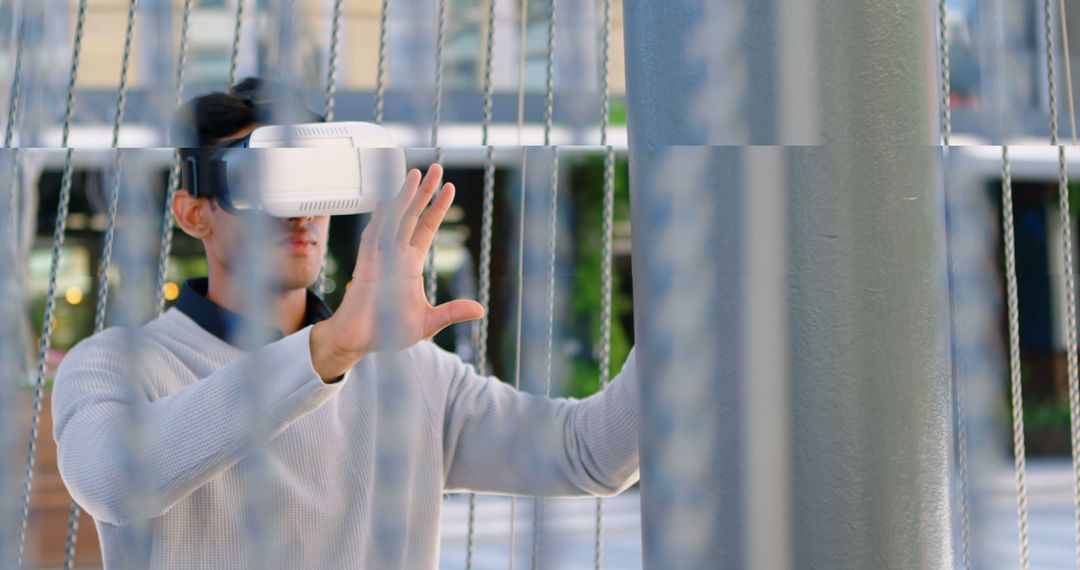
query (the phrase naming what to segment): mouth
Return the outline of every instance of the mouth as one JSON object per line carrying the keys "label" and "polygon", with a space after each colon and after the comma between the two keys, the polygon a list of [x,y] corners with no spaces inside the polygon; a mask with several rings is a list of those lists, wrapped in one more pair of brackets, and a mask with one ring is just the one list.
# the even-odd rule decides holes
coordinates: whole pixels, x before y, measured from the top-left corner
{"label": "mouth", "polygon": [[306,233],[292,233],[285,236],[278,241],[279,245],[285,248],[290,254],[299,255],[306,255],[314,252],[317,246],[317,242],[312,234]]}

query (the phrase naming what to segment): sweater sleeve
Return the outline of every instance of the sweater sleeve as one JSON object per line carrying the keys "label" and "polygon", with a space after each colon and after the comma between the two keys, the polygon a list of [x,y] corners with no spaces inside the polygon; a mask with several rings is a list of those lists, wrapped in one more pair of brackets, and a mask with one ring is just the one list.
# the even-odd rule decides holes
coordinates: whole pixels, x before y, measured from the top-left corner
{"label": "sweater sleeve", "polygon": [[[310,362],[310,327],[238,359],[181,390],[155,400],[143,384],[151,375],[172,373],[160,358],[148,353],[136,375],[124,371],[130,364],[127,332],[114,328],[84,341],[67,355],[58,371],[52,397],[59,468],[63,480],[77,503],[98,520],[117,525],[163,515],[171,506],[273,438],[298,419],[334,397],[348,378],[333,384],[323,383]],[[261,441],[252,437],[253,394],[265,404],[260,407],[264,428]]]}
{"label": "sweater sleeve", "polygon": [[614,495],[631,486],[639,477],[638,441],[639,409],[633,350],[624,367],[606,390],[583,400],[553,399],[521,392],[495,378],[479,376],[455,356],[439,351],[440,366],[450,367],[450,381],[444,430],[444,449],[447,489],[542,496]]}

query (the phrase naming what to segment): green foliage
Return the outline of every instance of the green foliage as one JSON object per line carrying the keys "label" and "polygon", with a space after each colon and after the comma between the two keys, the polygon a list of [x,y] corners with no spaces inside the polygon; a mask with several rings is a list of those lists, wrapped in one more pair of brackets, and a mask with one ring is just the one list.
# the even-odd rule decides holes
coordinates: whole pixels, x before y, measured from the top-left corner
{"label": "green foliage", "polygon": [[627,106],[623,100],[612,100],[610,108],[609,120],[612,125],[627,125]]}
{"label": "green foliage", "polygon": [[1024,403],[1024,420],[1025,430],[1069,429],[1070,423],[1070,415],[1068,401],[1048,401],[1033,403]]}
{"label": "green foliage", "polygon": [[[599,349],[601,323],[603,240],[603,192],[604,158],[601,153],[580,160],[572,166],[570,174],[570,197],[574,214],[573,227],[575,254],[572,293],[570,301],[569,316],[572,331],[581,331],[581,345],[590,348],[573,357],[569,365],[567,395],[573,397],[585,397],[599,390]],[[611,370],[613,375],[620,370],[631,348],[630,331],[622,324],[632,312],[632,299],[623,290],[623,281],[630,277],[615,271],[613,284],[611,346]],[[615,224],[629,220],[629,187],[626,161],[616,161],[615,192]]]}

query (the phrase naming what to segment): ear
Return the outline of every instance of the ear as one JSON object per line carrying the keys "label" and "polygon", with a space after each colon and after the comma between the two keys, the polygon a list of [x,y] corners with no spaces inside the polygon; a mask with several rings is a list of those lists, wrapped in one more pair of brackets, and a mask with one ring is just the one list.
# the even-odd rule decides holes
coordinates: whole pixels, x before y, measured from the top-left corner
{"label": "ear", "polygon": [[192,197],[186,189],[179,189],[174,196],[172,204],[172,211],[179,226],[188,234],[198,239],[203,239],[211,235],[211,227],[208,216],[207,198]]}

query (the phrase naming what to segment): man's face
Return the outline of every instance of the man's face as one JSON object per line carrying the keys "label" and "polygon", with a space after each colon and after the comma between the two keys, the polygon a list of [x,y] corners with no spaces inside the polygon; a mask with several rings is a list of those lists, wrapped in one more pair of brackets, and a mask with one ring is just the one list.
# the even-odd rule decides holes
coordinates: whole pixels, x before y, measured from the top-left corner
{"label": "man's face", "polygon": [[[203,240],[210,268],[235,280],[245,268],[245,257],[257,252],[268,265],[271,275],[275,277],[279,288],[283,290],[307,288],[316,282],[326,250],[329,221],[329,216],[311,216],[285,219],[269,217],[259,213],[231,214],[210,198],[191,198],[186,192],[178,193],[174,211],[178,213],[178,220],[187,232]],[[258,126],[253,125],[217,142],[222,145],[246,136]],[[250,244],[251,239],[261,232],[260,244]],[[195,213],[187,215],[180,213],[196,209]]]}
{"label": "man's face", "polygon": [[[326,248],[329,220],[329,216],[313,216],[284,219],[263,217],[260,228],[255,226],[256,221],[252,218],[263,214],[250,214],[234,215],[217,205],[207,204],[210,208],[208,215],[210,234],[203,239],[208,257],[215,257],[219,266],[233,279],[245,268],[245,256],[257,251],[267,263],[280,288],[286,290],[310,287],[317,280]],[[260,245],[250,243],[251,238],[260,230],[265,238]]]}

